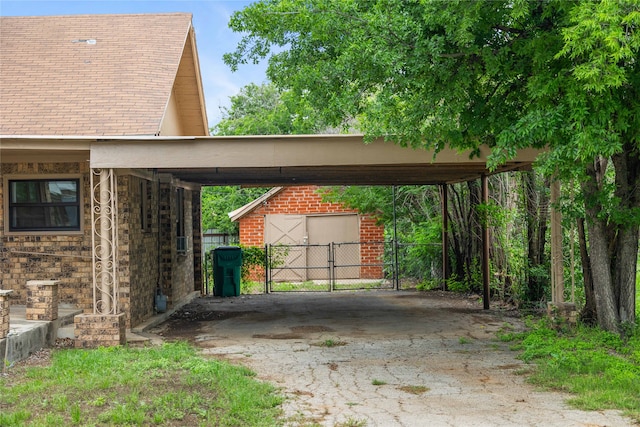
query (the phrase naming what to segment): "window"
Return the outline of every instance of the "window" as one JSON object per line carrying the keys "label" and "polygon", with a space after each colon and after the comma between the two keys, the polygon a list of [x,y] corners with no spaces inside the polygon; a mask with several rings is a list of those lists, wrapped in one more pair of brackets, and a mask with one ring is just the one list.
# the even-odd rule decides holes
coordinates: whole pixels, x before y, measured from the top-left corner
{"label": "window", "polygon": [[80,179],[40,179],[18,180],[8,180],[9,196],[9,231],[80,231]]}

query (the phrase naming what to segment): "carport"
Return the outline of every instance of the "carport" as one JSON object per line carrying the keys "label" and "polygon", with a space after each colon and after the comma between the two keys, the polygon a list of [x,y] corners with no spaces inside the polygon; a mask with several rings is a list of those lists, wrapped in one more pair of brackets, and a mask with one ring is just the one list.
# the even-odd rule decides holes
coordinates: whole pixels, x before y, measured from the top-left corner
{"label": "carport", "polygon": [[[2,138],[2,148],[9,157],[31,152],[33,160],[44,159],[51,161],[85,161],[88,152],[92,192],[91,209],[93,273],[94,314],[106,316],[118,316],[117,304],[99,304],[94,301],[117,301],[118,283],[118,251],[112,249],[117,243],[118,206],[116,194],[116,177],[121,172],[145,176],[156,174],[169,176],[186,187],[198,189],[203,185],[279,186],[304,184],[333,185],[439,185],[443,196],[442,210],[446,213],[447,185],[477,179],[482,181],[483,202],[488,202],[487,176],[501,172],[529,170],[538,153],[532,149],[520,150],[515,158],[491,171],[487,167],[488,146],[475,151],[459,152],[446,148],[436,152],[432,150],[408,148],[380,140],[365,143],[362,135],[298,135],[293,136],[181,137],[138,136],[134,137],[99,137],[31,136]],[[561,239],[552,238],[552,270],[553,303],[563,301],[561,259]],[[483,229],[484,251],[483,261],[484,308],[489,309],[489,229]],[[561,237],[559,221],[552,219],[552,235]],[[443,228],[443,253],[447,253],[446,221]],[[443,276],[449,276],[445,257]],[[552,199],[558,194],[554,189]]]}
{"label": "carport", "polygon": [[[487,167],[487,159],[490,149],[484,145],[474,154],[471,150],[460,152],[447,148],[438,151],[403,147],[380,139],[366,144],[362,135],[289,135],[285,136],[254,136],[130,139],[100,139],[91,145],[90,165],[94,169],[118,169],[123,168],[152,169],[171,174],[186,182],[204,185],[280,186],[306,184],[329,185],[439,185],[442,193],[442,211],[447,212],[447,189],[449,184],[481,179],[483,204],[489,201],[487,176],[501,172],[530,170],[539,150],[531,149],[520,150],[515,158],[491,171]],[[489,231],[486,225],[483,229],[483,256],[482,263],[484,308],[489,309]],[[553,262],[554,302],[563,301],[561,262]],[[443,277],[450,277],[447,259],[447,215],[443,215]],[[557,257],[560,252],[561,240],[552,239],[552,253]],[[557,217],[552,223],[552,235],[556,236],[560,230]],[[552,200],[558,195],[558,185],[552,187]]]}

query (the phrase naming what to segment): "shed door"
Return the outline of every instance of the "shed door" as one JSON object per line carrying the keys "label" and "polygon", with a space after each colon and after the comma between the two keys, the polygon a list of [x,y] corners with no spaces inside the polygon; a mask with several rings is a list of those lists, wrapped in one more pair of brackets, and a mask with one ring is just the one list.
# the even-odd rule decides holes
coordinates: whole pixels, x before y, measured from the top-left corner
{"label": "shed door", "polygon": [[287,246],[280,251],[277,247],[271,249],[275,257],[277,265],[272,270],[272,280],[277,281],[306,281],[306,259],[305,238],[306,234],[305,225],[305,217],[301,215],[296,215],[275,214],[275,215],[265,215],[265,243],[275,245],[281,244]]}
{"label": "shed door", "polygon": [[[359,246],[359,222],[357,214],[348,214],[344,215],[307,216],[307,228],[309,244],[327,244],[334,243],[334,255],[336,268],[335,273],[335,279],[359,278],[360,251]],[[313,264],[328,263],[327,251],[313,253],[314,260],[310,259],[311,255],[307,255]],[[308,277],[312,279],[325,278],[326,273],[321,270],[310,269],[308,275],[321,275]],[[323,259],[315,259],[323,256]]]}

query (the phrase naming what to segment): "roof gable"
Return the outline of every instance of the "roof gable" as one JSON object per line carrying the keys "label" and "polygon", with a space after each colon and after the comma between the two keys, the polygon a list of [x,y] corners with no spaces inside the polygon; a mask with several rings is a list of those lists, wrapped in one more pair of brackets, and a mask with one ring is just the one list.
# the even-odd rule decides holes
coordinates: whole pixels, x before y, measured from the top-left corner
{"label": "roof gable", "polygon": [[[0,116],[0,135],[155,135],[159,134],[167,106],[174,88],[182,61],[197,61],[192,39],[191,13],[171,13],[166,14],[108,15],[84,15],[37,17],[2,17],[0,28]],[[201,89],[199,89],[201,122],[206,124]],[[177,102],[179,106],[193,104],[193,98]],[[188,43],[191,57],[183,58]],[[190,71],[199,71],[195,65]]]}
{"label": "roof gable", "polygon": [[233,211],[228,213],[229,218],[233,222],[237,221],[250,213],[273,197],[284,189],[284,187],[274,187],[266,193],[256,199]]}

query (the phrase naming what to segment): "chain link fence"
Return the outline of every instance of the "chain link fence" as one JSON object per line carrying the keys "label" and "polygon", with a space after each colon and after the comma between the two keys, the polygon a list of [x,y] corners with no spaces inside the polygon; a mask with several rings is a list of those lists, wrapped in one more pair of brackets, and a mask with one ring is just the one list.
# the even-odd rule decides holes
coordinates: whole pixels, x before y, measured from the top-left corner
{"label": "chain link fence", "polygon": [[296,291],[324,291],[366,289],[411,289],[420,286],[439,286],[442,276],[440,244],[418,244],[386,242],[345,242],[320,245],[266,245],[268,263],[264,276],[267,292]]}
{"label": "chain link fence", "polygon": [[[263,266],[251,265],[249,277],[252,292],[287,292],[355,290],[360,289],[395,289],[438,288],[442,286],[442,253],[440,244],[422,244],[387,241],[374,242],[346,242],[323,244],[289,245],[277,244],[267,245],[261,250],[264,258]],[[206,256],[204,270],[207,293],[213,289],[210,256]]]}

